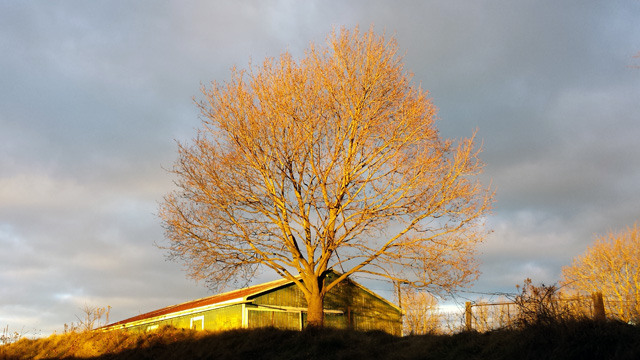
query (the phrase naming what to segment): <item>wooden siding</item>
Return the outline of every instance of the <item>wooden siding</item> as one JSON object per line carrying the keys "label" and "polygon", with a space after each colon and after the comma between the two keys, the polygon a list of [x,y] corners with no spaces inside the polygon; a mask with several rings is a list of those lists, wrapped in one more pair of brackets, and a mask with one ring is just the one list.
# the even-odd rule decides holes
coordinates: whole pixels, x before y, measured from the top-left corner
{"label": "wooden siding", "polygon": [[253,304],[271,306],[279,306],[301,308],[307,308],[307,303],[303,293],[295,284],[290,284],[261,294],[255,297],[249,297]]}
{"label": "wooden siding", "polygon": [[240,328],[242,327],[242,305],[235,305],[209,311],[203,313],[205,321],[205,329],[208,330],[217,331]]}
{"label": "wooden siding", "polygon": [[[324,305],[326,309],[340,309],[344,311],[344,316],[341,321],[347,321],[347,327],[360,331],[381,330],[394,335],[400,336],[402,327],[402,317],[401,310],[376,296],[357,285],[347,280],[338,285],[327,294]],[[327,316],[325,316],[325,322],[327,322]]]}
{"label": "wooden siding", "polygon": [[301,326],[301,311],[280,311],[272,310],[270,311],[253,309],[249,308],[248,311],[248,328],[275,327],[281,329],[296,330],[300,330]]}
{"label": "wooden siding", "polygon": [[[345,280],[332,289],[325,297],[324,304],[325,311],[339,311],[343,313],[325,313],[324,326],[343,329],[351,328],[360,331],[381,330],[394,335],[401,336],[402,316],[399,309],[362,288],[349,280]],[[295,284],[289,284],[282,287],[261,294],[251,299],[255,305],[259,305],[287,308],[299,308],[304,309],[308,306],[303,293]],[[248,327],[276,326],[270,324],[282,322],[283,328],[292,329],[298,329],[298,319],[296,314],[287,316],[287,320],[270,320],[274,318],[283,319],[285,315],[271,315],[271,311],[259,314],[255,311],[249,311]],[[306,323],[306,311],[302,315],[303,328]],[[329,274],[328,280],[337,275]]]}
{"label": "wooden siding", "polygon": [[324,326],[337,329],[349,329],[349,324],[348,315],[345,313],[339,314],[341,313],[325,313],[324,320]]}

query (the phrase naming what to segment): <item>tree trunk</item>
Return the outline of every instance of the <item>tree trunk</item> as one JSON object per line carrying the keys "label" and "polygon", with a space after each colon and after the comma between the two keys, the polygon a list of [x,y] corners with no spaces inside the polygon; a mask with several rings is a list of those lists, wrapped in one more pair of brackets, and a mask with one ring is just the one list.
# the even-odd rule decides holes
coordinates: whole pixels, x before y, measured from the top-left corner
{"label": "tree trunk", "polygon": [[319,294],[312,294],[307,300],[308,305],[307,322],[307,327],[315,327],[319,328],[323,327],[323,322],[324,318],[323,307],[324,298]]}

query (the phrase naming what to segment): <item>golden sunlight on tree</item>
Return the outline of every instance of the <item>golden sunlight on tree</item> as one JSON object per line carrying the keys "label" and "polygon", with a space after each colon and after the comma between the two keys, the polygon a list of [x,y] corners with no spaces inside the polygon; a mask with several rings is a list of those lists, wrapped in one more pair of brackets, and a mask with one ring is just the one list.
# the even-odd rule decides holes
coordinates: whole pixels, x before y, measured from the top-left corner
{"label": "golden sunlight on tree", "polygon": [[400,302],[402,308],[404,312],[403,321],[403,334],[408,335],[412,335],[435,334],[441,332],[441,319],[442,315],[438,308],[438,301],[436,297],[425,291],[418,291],[414,288],[406,287],[401,287],[400,293],[401,297]]}
{"label": "golden sunlight on tree", "polygon": [[626,322],[632,321],[639,324],[640,318],[640,231],[637,223],[625,231],[616,233],[611,232],[605,236],[597,238],[595,244],[587,250],[585,254],[574,259],[571,265],[563,268],[563,282],[566,287],[575,291],[588,294],[599,291],[603,293],[608,313]]}
{"label": "golden sunlight on tree", "polygon": [[[441,138],[435,125],[436,109],[424,90],[411,84],[394,39],[376,35],[372,29],[366,32],[343,29],[328,36],[325,47],[312,44],[303,57],[296,62],[288,52],[243,71],[233,68],[229,82],[212,84],[211,89],[203,89],[205,99],[199,104],[202,114],[202,127],[190,144],[179,144],[179,157],[172,171],[177,177],[178,190],[167,195],[160,207],[170,257],[184,261],[192,278],[207,281],[214,291],[237,281],[248,282],[260,269],[267,268],[296,283],[308,302],[308,324],[322,326],[324,296],[340,282],[356,272],[377,275],[430,291],[448,291],[476,279],[475,247],[486,235],[483,222],[492,204],[493,193],[476,179],[483,169],[473,137],[455,142]],[[325,281],[326,271],[332,268],[342,273],[334,281]]]}

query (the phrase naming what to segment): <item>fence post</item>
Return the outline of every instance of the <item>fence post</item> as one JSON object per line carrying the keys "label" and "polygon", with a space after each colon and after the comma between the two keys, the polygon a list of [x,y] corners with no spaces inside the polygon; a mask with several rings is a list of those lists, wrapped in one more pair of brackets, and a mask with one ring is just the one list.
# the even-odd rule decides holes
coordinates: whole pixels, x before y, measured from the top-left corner
{"label": "fence post", "polygon": [[472,329],[472,309],[471,302],[465,302],[465,330],[467,331],[471,331]]}
{"label": "fence post", "polygon": [[603,321],[606,320],[605,310],[604,307],[603,296],[601,292],[596,292],[592,294],[593,303],[594,315],[594,319],[599,321]]}

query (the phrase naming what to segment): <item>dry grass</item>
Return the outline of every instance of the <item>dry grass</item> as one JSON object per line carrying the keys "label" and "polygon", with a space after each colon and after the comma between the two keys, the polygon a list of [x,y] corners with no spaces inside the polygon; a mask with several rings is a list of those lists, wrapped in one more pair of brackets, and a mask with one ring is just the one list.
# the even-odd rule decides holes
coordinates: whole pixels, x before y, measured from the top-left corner
{"label": "dry grass", "polygon": [[164,328],[159,331],[150,333],[131,333],[123,331],[100,332],[96,331],[78,332],[72,332],[59,335],[55,334],[48,337],[34,340],[24,338],[11,344],[0,347],[0,359],[50,359],[83,358],[117,358],[117,354],[136,349],[147,351],[157,347],[190,340],[205,336],[206,334],[187,330]]}
{"label": "dry grass", "polygon": [[324,329],[299,332],[266,328],[254,330],[235,330],[217,333],[199,332],[167,328],[145,334],[118,332],[91,332],[56,335],[36,340],[23,339],[10,345],[0,346],[0,359],[93,359],[97,360],[160,359],[414,359],[584,359],[588,358],[609,359],[640,359],[640,328],[619,322],[574,321],[552,325],[530,326],[522,329],[493,331],[484,333],[468,332],[451,335],[428,335],[397,337],[381,332],[360,332]]}

